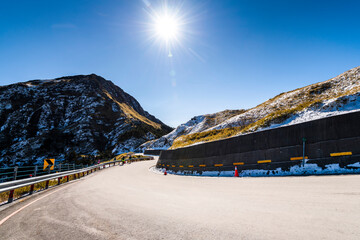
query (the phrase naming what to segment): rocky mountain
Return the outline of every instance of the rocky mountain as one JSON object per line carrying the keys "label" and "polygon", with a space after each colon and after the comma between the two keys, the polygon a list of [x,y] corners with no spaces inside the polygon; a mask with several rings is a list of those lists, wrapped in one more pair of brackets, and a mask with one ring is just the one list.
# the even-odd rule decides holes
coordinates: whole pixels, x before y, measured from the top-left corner
{"label": "rocky mountain", "polygon": [[[356,67],[338,76],[323,82],[316,83],[308,86],[284,93],[282,93],[267,101],[251,109],[246,110],[242,110],[238,113],[214,124],[208,124],[203,122],[204,116],[196,117],[186,123],[181,125],[170,133],[158,139],[150,141],[140,146],[154,149],[163,148],[176,148],[199,143],[216,140],[261,130],[313,120],[324,117],[360,110],[360,67]],[[184,131],[181,129],[191,129]]]}
{"label": "rocky mountain", "polygon": [[137,100],[112,83],[99,76],[94,74],[65,77],[49,80],[36,80],[0,87],[0,163],[5,164],[16,162],[34,162],[41,161],[47,157],[52,157],[62,161],[67,153],[73,152],[86,155],[95,155],[105,151],[111,151],[115,154],[134,150],[141,144],[169,133],[172,129],[144,110]]}

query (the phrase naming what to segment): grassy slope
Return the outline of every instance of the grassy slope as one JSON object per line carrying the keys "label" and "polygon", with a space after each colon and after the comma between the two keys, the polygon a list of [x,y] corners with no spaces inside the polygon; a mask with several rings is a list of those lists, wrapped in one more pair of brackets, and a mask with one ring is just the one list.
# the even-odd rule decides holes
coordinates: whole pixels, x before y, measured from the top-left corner
{"label": "grassy slope", "polygon": [[[173,149],[190,145],[201,142],[205,142],[217,140],[255,131],[261,128],[267,127],[272,124],[281,123],[293,115],[307,108],[314,107],[318,104],[326,100],[340,97],[356,93],[360,91],[359,80],[360,67],[348,71],[336,77],[326,81],[314,84],[308,86],[284,93],[282,93],[252,109],[247,110],[244,115],[250,112],[254,112],[255,118],[250,118],[245,122],[248,122],[240,126],[221,129],[216,129],[208,131],[181,136],[175,140],[171,148]],[[348,86],[353,86],[349,88]]]}
{"label": "grassy slope", "polygon": [[145,123],[155,128],[156,129],[160,129],[161,127],[161,125],[152,121],[145,117],[141,115],[137,112],[130,106],[124,103],[120,103],[116,100],[106,91],[104,91],[104,92],[108,98],[115,102],[126,115],[127,117],[135,119]]}

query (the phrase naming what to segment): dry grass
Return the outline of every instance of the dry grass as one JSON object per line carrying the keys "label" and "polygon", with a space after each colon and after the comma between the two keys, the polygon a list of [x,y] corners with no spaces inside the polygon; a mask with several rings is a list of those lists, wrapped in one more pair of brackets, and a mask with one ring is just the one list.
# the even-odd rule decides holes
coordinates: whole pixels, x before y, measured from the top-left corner
{"label": "dry grass", "polygon": [[195,144],[193,143],[203,142],[216,141],[214,140],[224,139],[229,137],[234,136],[240,133],[242,129],[241,127],[236,127],[232,128],[228,128],[217,130],[213,130],[197,133],[181,136],[176,139],[171,147],[171,149],[173,149],[190,145]]}
{"label": "dry grass", "polygon": [[272,124],[276,124],[280,123],[284,121],[293,115],[307,108],[315,106],[321,102],[321,100],[310,101],[304,102],[292,108],[288,109],[283,109],[275,110],[271,113],[255,122],[247,125],[243,127],[236,127],[214,130],[197,133],[181,136],[174,140],[173,144],[170,149],[174,149],[191,145],[200,142],[206,142],[218,140],[227,138],[235,136],[241,134],[252,132],[262,128],[268,127]]}
{"label": "dry grass", "polygon": [[242,129],[241,133],[245,133],[255,131],[259,129],[260,128],[264,128],[268,127],[273,124],[279,124],[289,118],[293,115],[307,108],[309,108],[321,103],[320,99],[315,101],[311,101],[305,102],[300,104],[295,107],[288,109],[281,109],[273,112],[264,117],[257,121],[248,125],[244,128]]}
{"label": "dry grass", "polygon": [[240,110],[226,110],[213,114],[211,114],[205,115],[206,120],[206,125],[210,126],[214,126],[232,117],[240,114],[245,112],[246,111],[242,109]]}
{"label": "dry grass", "polygon": [[161,129],[161,125],[152,121],[145,117],[141,115],[137,112],[130,106],[124,103],[121,103],[119,102],[115,99],[106,91],[103,92],[107,95],[108,99],[109,98],[117,104],[127,117],[131,118],[136,119],[149,125],[155,128],[156,129]]}
{"label": "dry grass", "polygon": [[[29,193],[30,191],[30,186],[26,186],[21,188],[15,189],[14,194],[14,199],[20,198],[22,196]],[[44,190],[46,185],[46,181],[43,182],[39,183],[38,183],[34,185],[34,192]],[[2,192],[4,193],[0,193],[0,203],[9,201],[8,200],[9,194],[9,192]],[[52,186],[59,184],[57,179],[54,179],[49,181],[49,187]],[[67,178],[63,178],[60,180],[61,184],[67,182]],[[73,174],[69,176],[69,181],[75,180],[74,179]],[[81,177],[85,175],[82,172]]]}
{"label": "dry grass", "polygon": [[114,157],[115,158],[111,158],[110,160],[102,162],[100,163],[105,163],[115,161],[121,160],[123,158],[125,159],[123,160],[128,159],[130,158],[127,156],[131,155],[132,160],[134,158],[139,158],[144,156],[140,155],[136,155],[132,152],[127,152],[129,153],[123,153]]}

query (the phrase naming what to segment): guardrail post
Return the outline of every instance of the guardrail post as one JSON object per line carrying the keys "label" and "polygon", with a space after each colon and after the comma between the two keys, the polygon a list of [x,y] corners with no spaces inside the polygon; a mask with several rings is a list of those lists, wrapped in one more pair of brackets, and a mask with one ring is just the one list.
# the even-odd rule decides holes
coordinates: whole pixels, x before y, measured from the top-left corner
{"label": "guardrail post", "polygon": [[48,189],[49,185],[49,180],[46,181],[45,189]]}
{"label": "guardrail post", "polygon": [[15,190],[11,190],[9,194],[8,201],[8,203],[11,203],[13,201],[14,191]]}
{"label": "guardrail post", "polygon": [[67,180],[68,183],[69,181],[69,176],[66,176]]}
{"label": "guardrail post", "polygon": [[34,190],[34,185],[33,183],[30,187],[30,190],[29,195],[32,195]]}
{"label": "guardrail post", "polygon": [[33,176],[36,177],[38,166],[36,164],[34,168],[34,172]]}
{"label": "guardrail post", "polygon": [[58,177],[58,185],[62,184],[61,183],[61,177]]}
{"label": "guardrail post", "polygon": [[18,166],[15,166],[14,169],[14,180],[16,180],[17,176]]}

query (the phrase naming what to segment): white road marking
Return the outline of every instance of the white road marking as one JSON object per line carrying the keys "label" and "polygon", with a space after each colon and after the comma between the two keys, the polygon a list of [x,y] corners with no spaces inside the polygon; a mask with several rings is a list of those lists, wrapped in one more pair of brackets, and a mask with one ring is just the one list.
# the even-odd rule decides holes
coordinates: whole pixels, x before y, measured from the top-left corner
{"label": "white road marking", "polygon": [[57,190],[51,192],[31,202],[22,207],[9,215],[1,220],[0,222],[0,226],[13,216],[15,215],[27,207],[40,200],[48,196],[57,192],[66,188],[70,186],[69,184],[68,186],[66,186]]}

